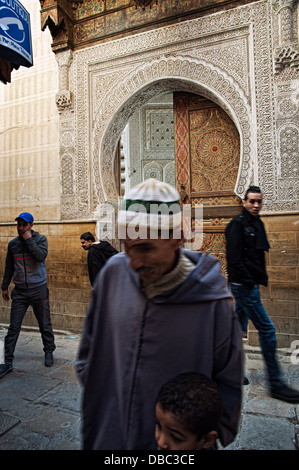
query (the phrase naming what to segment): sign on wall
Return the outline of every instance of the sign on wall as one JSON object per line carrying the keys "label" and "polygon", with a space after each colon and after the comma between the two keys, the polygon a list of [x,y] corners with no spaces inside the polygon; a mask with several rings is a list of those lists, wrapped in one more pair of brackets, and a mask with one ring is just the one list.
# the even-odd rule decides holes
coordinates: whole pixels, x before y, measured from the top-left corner
{"label": "sign on wall", "polygon": [[0,0],[0,56],[12,63],[29,67],[33,65],[33,60],[30,21],[30,16],[28,12],[18,0]]}

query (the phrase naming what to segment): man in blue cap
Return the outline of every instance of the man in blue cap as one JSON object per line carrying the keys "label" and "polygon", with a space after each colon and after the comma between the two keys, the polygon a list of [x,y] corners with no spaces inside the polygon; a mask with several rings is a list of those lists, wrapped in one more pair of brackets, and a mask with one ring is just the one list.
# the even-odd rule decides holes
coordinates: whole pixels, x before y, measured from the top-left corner
{"label": "man in blue cap", "polygon": [[11,293],[12,301],[10,319],[10,323],[7,334],[5,338],[5,346],[4,351],[5,363],[0,365],[0,378],[13,370],[13,361],[15,348],[20,331],[23,319],[29,306],[32,306],[41,333],[45,355],[45,366],[50,367],[53,365],[53,352],[55,348],[54,336],[50,319],[49,296],[45,260],[47,256],[48,248],[47,238],[32,229],[34,218],[29,212],[23,212],[16,218],[17,226],[18,236],[9,242],[7,252],[5,266],[5,270],[2,283],[2,296],[5,301],[9,301],[10,298],[8,289],[12,278],[15,286]]}

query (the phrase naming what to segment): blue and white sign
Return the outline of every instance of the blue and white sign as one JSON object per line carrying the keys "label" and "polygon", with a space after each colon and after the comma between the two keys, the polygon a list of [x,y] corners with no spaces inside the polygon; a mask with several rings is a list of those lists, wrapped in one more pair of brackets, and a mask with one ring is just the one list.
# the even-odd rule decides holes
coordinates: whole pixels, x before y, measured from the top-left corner
{"label": "blue and white sign", "polygon": [[30,16],[28,12],[18,0],[0,0],[0,57],[4,58],[12,63],[29,67],[33,65],[32,45],[31,38]]}

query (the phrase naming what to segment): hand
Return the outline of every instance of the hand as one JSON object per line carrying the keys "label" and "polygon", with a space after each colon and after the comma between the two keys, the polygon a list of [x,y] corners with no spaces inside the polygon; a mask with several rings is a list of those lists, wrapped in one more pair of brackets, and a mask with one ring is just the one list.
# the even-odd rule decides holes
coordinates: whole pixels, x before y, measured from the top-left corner
{"label": "hand", "polygon": [[27,239],[32,237],[31,230],[31,228],[29,228],[29,229],[25,231],[22,235],[22,237],[24,240],[28,240]]}
{"label": "hand", "polygon": [[10,300],[9,291],[7,290],[3,290],[2,292],[2,296],[5,301],[9,301]]}

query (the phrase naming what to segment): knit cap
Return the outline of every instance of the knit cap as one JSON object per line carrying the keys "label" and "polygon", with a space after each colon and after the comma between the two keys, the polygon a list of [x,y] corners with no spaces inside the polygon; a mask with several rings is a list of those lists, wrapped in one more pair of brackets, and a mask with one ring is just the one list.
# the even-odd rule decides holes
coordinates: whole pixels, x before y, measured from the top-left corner
{"label": "knit cap", "polygon": [[142,182],[130,190],[122,200],[120,206],[118,217],[118,226],[129,227],[133,229],[136,227],[145,229],[158,230],[171,230],[181,228],[181,215],[180,196],[177,190],[172,186],[167,183],[152,178]]}

